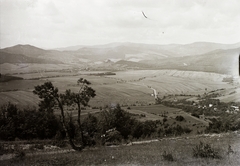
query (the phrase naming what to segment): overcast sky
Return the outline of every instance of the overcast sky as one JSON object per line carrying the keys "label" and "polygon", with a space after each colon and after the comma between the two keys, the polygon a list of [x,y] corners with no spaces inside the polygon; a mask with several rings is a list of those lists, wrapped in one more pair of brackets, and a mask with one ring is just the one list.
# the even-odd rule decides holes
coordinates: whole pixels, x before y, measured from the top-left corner
{"label": "overcast sky", "polygon": [[[212,42],[229,44],[240,42],[240,0],[0,0],[0,4],[1,8],[0,13],[0,48],[12,46],[18,44],[30,44],[38,47],[47,48],[52,48],[79,45],[87,45],[104,44],[114,42],[131,42],[155,44],[168,44],[172,43],[185,44],[200,41]],[[142,11],[143,11],[148,18],[143,17]]]}

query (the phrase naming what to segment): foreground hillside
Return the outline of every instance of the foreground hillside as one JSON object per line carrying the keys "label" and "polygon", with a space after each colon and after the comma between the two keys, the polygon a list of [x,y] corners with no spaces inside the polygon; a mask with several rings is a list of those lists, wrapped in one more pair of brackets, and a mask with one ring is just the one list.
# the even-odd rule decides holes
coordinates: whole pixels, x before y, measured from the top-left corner
{"label": "foreground hillside", "polygon": [[[107,147],[90,148],[80,152],[65,152],[61,150],[53,151],[44,151],[36,153],[27,154],[24,159],[13,159],[0,161],[0,165],[70,165],[134,165],[173,165],[177,166],[182,165],[182,166],[191,165],[215,165],[224,166],[229,165],[236,166],[240,165],[240,137],[239,132],[234,132],[232,133],[205,135],[200,135],[189,137],[184,137],[160,139],[160,140],[149,143],[139,142],[133,142],[133,144]],[[199,145],[200,141],[211,146],[211,149],[214,149],[221,157],[217,159],[196,157],[193,156],[193,148]],[[173,160],[172,162],[170,157],[166,157],[165,153],[172,156]],[[229,150],[229,144],[231,147]]]}

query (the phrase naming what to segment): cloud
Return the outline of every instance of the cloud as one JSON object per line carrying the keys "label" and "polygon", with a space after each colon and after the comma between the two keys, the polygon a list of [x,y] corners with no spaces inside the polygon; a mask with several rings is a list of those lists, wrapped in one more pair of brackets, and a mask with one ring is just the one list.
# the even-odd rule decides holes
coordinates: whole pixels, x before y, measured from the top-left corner
{"label": "cloud", "polygon": [[[221,0],[196,0],[188,1],[170,0],[166,1],[160,0],[113,0],[67,0],[0,0],[1,11],[0,15],[1,27],[1,47],[9,46],[21,43],[24,44],[32,44],[41,47],[49,48],[83,44],[101,44],[113,42],[126,42],[124,41],[134,42],[164,44],[171,43],[187,43],[199,41],[208,41],[224,43],[234,43],[240,41],[240,23],[239,9],[240,3],[238,0],[231,0],[227,1]],[[142,11],[146,14],[149,19],[143,18]]]}

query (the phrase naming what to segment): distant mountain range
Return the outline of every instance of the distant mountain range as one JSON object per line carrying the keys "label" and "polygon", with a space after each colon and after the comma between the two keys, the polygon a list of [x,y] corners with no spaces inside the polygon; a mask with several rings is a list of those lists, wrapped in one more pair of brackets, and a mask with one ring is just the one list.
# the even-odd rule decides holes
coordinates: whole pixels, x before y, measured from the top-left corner
{"label": "distant mountain range", "polygon": [[80,50],[84,48],[99,48],[97,49],[111,48],[113,49],[120,46],[125,46],[126,48],[129,47],[133,49],[138,49],[138,48],[150,50],[157,50],[157,52],[161,50],[170,51],[170,53],[174,53],[177,55],[187,56],[190,55],[197,55],[205,53],[219,49],[229,49],[236,48],[240,47],[240,41],[239,43],[231,44],[224,44],[205,42],[194,42],[196,43],[186,44],[172,44],[164,45],[150,44],[130,43],[112,43],[103,45],[85,46],[82,45],[59,48],[54,49],[54,50],[65,51],[75,51]]}
{"label": "distant mountain range", "polygon": [[178,44],[160,45],[151,44],[129,43],[113,43],[104,45],[86,46],[77,46],[61,48],[51,50],[47,50],[28,45],[18,45],[11,47],[0,49],[0,64],[7,63],[23,63],[56,64],[65,64],[84,65],[90,68],[105,69],[105,68],[110,70],[131,68],[136,69],[171,69],[188,70],[207,71],[221,73],[228,73],[235,69],[235,65],[239,65],[238,58],[240,51],[240,43],[232,44],[224,44],[201,42],[183,45]]}

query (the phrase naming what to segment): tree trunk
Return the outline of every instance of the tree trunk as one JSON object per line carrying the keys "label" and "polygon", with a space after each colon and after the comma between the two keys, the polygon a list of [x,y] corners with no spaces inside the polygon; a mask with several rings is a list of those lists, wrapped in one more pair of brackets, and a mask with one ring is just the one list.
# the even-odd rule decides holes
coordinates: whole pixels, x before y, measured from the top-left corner
{"label": "tree trunk", "polygon": [[70,145],[72,148],[73,149],[77,151],[82,151],[80,150],[84,149],[84,146],[80,146],[80,147],[75,145],[71,137],[70,136],[69,131],[66,126],[65,119],[64,111],[63,106],[59,99],[57,98],[58,105],[61,111],[62,120],[61,120],[63,127],[64,130],[66,134],[67,139],[68,138]]}
{"label": "tree trunk", "polygon": [[83,135],[83,131],[81,125],[80,117],[81,113],[80,101],[79,100],[77,104],[78,106],[78,119],[77,120],[79,129],[81,136],[82,144],[85,145],[84,136]]}

